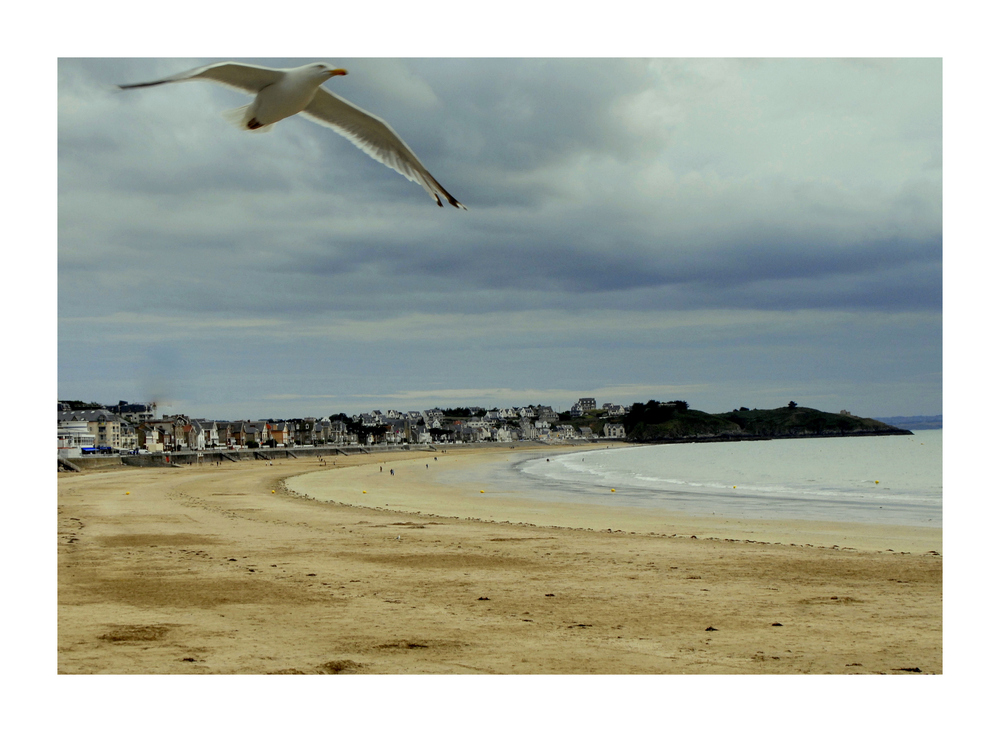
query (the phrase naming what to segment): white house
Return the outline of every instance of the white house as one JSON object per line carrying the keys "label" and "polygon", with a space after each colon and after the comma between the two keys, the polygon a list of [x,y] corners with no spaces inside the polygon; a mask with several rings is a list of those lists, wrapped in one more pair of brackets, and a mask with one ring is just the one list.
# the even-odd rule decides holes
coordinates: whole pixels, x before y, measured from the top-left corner
{"label": "white house", "polygon": [[516,432],[504,427],[492,430],[492,435],[496,441],[503,442],[511,442],[517,440]]}
{"label": "white house", "polygon": [[89,431],[87,422],[82,420],[59,422],[57,430],[57,451],[58,457],[67,459],[81,456],[83,447],[90,448],[95,447],[96,436]]}
{"label": "white house", "polygon": [[605,437],[613,439],[625,439],[625,429],[622,424],[610,423],[605,423],[603,427],[603,432]]}

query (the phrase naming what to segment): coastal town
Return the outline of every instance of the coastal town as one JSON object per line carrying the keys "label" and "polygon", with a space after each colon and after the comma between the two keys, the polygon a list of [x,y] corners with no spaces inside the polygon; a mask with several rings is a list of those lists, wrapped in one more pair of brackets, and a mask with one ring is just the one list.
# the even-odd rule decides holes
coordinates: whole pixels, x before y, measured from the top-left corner
{"label": "coastal town", "polygon": [[[499,408],[471,407],[401,411],[396,409],[376,410],[350,416],[342,413],[319,418],[244,420],[221,420],[191,417],[181,414],[156,416],[156,403],[131,403],[124,401],[111,405],[64,401],[58,403],[58,457],[71,458],[91,454],[146,454],[212,450],[235,450],[313,446],[355,447],[447,444],[536,440],[548,443],[576,440],[623,439],[626,431],[621,421],[630,407],[609,403],[598,407],[594,398],[580,398],[568,411],[559,413],[545,405]],[[586,417],[597,419],[600,429],[572,423]]]}

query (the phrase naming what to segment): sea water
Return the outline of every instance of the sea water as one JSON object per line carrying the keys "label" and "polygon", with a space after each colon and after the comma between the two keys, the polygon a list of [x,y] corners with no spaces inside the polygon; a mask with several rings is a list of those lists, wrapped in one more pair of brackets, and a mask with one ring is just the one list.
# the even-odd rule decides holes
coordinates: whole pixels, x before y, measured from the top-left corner
{"label": "sea water", "polygon": [[723,443],[693,443],[630,447],[537,457],[503,465],[491,477],[537,499],[661,508],[695,514],[744,518],[843,521],[938,527],[942,526],[942,430],[925,430],[909,436],[879,436],[793,439]]}

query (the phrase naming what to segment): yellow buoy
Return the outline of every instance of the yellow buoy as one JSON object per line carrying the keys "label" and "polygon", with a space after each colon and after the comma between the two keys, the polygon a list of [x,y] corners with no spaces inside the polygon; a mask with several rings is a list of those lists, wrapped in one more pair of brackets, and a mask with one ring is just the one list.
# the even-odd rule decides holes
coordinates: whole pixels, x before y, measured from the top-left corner
{"label": "yellow buoy", "polygon": [[130,492],[128,491],[126,491],[125,495],[130,495]]}
{"label": "yellow buoy", "polygon": [[485,492],[484,490],[480,490],[480,493],[485,493]]}
{"label": "yellow buoy", "polygon": [[735,484],[733,487],[734,490],[738,488],[737,487]]}
{"label": "yellow buoy", "polygon": [[878,480],[875,480],[875,483],[876,485],[880,483],[879,482]]}
{"label": "yellow buoy", "polygon": [[272,489],[271,493],[274,494],[275,492],[276,491]]}
{"label": "yellow buoy", "polygon": [[613,489],[612,487],[611,492],[616,492],[616,489]]}
{"label": "yellow buoy", "polygon": [[365,494],[368,492],[365,490],[361,491]]}

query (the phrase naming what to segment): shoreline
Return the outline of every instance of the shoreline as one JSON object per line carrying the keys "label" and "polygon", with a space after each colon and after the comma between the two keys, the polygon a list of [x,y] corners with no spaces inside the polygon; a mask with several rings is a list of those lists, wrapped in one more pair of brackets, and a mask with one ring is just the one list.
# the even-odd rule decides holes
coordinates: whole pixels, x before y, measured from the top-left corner
{"label": "shoreline", "polygon": [[[825,549],[831,543],[765,543],[777,534],[750,534],[729,540],[705,531],[645,532],[622,523],[616,527],[558,528],[537,515],[523,523],[464,518],[462,510],[450,510],[445,497],[438,517],[409,511],[375,488],[383,506],[328,503],[288,492],[282,486],[310,476],[394,471],[399,504],[411,501],[428,455],[387,454],[338,457],[336,467],[290,459],[173,468],[129,468],[58,475],[58,669],[59,674],[942,674],[942,556],[933,553],[907,553],[899,545],[870,550]],[[486,489],[459,483],[461,506],[491,500],[494,511],[517,511],[520,498],[478,492]],[[511,458],[509,448],[492,449],[492,459]],[[615,514],[616,523],[641,518]]]}
{"label": "shoreline", "polygon": [[[741,541],[863,550],[919,553],[942,552],[942,528],[894,524],[786,519],[755,519],[697,515],[663,509],[626,506],[618,507],[527,496],[524,491],[490,483],[487,472],[505,461],[518,462],[554,454],[581,453],[593,450],[635,447],[626,443],[610,446],[517,449],[515,456],[508,449],[488,448],[452,455],[445,453],[436,461],[423,455],[398,458],[381,473],[365,466],[335,468],[285,480],[286,490],[321,501],[329,501],[350,506],[392,510],[422,516],[470,519],[487,522],[671,536],[694,536],[728,541]],[[455,473],[481,473],[482,480],[449,480]]]}

